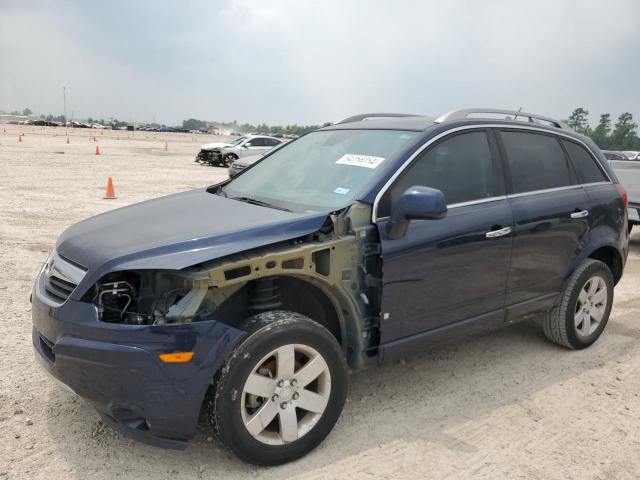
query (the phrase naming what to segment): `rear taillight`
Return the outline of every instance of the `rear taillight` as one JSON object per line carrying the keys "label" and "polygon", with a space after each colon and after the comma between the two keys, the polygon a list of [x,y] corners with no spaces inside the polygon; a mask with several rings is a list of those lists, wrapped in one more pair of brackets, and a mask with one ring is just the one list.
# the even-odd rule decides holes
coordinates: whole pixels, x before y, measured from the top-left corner
{"label": "rear taillight", "polygon": [[624,208],[627,209],[628,205],[628,195],[626,191],[622,185],[620,184],[615,184],[616,189],[618,192],[623,202]]}

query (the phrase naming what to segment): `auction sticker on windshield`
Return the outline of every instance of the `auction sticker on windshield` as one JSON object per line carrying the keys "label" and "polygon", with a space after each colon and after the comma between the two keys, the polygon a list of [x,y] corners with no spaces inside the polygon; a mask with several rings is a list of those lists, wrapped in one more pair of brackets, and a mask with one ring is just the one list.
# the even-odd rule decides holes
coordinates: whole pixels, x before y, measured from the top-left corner
{"label": "auction sticker on windshield", "polygon": [[386,158],[365,155],[351,154],[346,154],[336,161],[336,164],[348,165],[362,167],[366,168],[373,169],[377,168]]}

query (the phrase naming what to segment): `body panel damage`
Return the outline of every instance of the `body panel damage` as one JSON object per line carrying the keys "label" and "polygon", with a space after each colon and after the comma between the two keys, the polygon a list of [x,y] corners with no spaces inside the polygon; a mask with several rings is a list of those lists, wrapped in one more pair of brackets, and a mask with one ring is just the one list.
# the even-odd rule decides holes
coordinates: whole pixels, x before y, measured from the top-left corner
{"label": "body panel damage", "polygon": [[109,274],[94,285],[84,298],[97,306],[101,320],[106,322],[151,325],[198,322],[214,319],[238,328],[245,319],[256,312],[282,308],[305,313],[329,329],[341,342],[351,368],[363,367],[375,354],[378,341],[380,286],[379,244],[376,231],[369,222],[370,206],[357,204],[344,211],[328,216],[321,229],[311,234],[195,265],[181,271],[167,272],[133,271]]}

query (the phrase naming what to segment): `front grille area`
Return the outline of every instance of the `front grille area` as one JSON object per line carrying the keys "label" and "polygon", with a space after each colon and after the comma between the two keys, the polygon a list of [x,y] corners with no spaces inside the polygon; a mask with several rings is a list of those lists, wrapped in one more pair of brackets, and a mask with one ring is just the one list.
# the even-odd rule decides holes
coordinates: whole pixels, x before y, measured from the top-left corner
{"label": "front grille area", "polygon": [[58,306],[65,302],[71,295],[86,273],[85,268],[63,257],[55,251],[53,251],[40,273],[37,283],[39,297],[51,305]]}
{"label": "front grille area", "polygon": [[45,276],[44,286],[46,293],[58,301],[65,302],[70,295],[77,286],[75,283],[59,278],[55,273],[50,276]]}
{"label": "front grille area", "polygon": [[219,150],[201,150],[198,155],[198,159],[203,162],[210,162],[208,163],[216,162],[220,161],[221,157],[221,154]]}

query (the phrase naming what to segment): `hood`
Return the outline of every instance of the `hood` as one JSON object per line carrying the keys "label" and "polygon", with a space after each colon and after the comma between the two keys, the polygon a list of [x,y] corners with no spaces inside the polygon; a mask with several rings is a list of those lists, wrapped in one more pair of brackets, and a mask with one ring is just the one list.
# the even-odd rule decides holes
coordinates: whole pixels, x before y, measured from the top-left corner
{"label": "hood", "polygon": [[201,146],[201,150],[210,150],[228,147],[232,145],[230,143],[218,142],[213,142],[215,143],[211,143],[205,144]]}
{"label": "hood", "polygon": [[60,237],[56,248],[59,254],[87,268],[92,283],[107,272],[130,269],[180,269],[200,263],[261,246],[291,239],[315,232],[320,229],[326,219],[327,213],[292,213],[233,200],[209,193],[204,188],[192,191],[176,194],[117,209],[82,221],[68,228]]}

